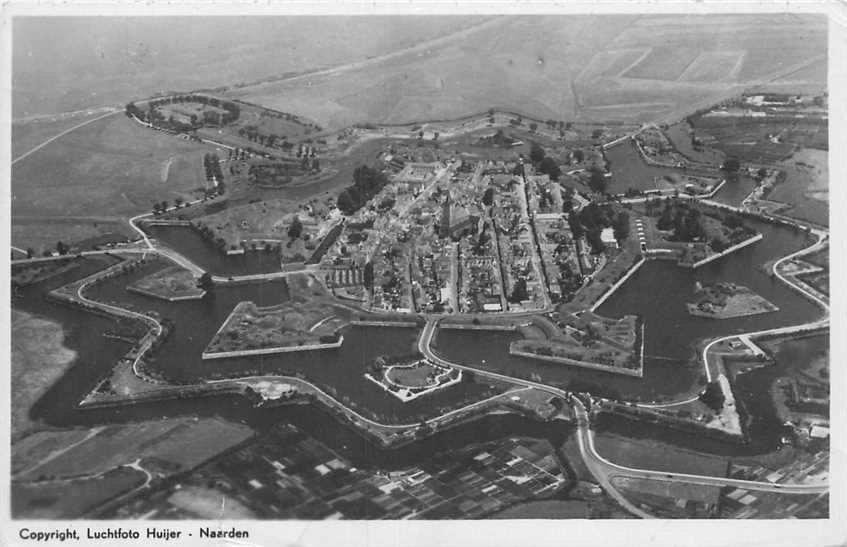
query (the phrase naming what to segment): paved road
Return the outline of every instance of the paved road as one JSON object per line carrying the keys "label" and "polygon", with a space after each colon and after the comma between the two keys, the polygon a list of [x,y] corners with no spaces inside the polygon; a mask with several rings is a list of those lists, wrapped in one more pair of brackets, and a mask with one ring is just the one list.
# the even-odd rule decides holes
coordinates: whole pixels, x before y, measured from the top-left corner
{"label": "paved road", "polygon": [[829,490],[828,484],[785,484],[764,482],[713,476],[709,476],[674,472],[664,472],[627,467],[611,462],[598,453],[594,444],[594,434],[588,425],[589,417],[584,405],[578,398],[573,398],[574,403],[572,407],[576,416],[578,425],[577,433],[580,438],[580,450],[586,462],[591,461],[592,465],[603,470],[604,474],[610,478],[616,476],[672,482],[681,482],[720,487],[734,487],[752,490],[791,494],[815,494],[825,492]]}
{"label": "paved road", "polygon": [[587,466],[598,481],[621,505],[634,514],[643,518],[652,518],[652,516],[635,506],[623,497],[611,483],[610,478],[617,476],[718,486],[731,486],[753,490],[801,494],[810,494],[828,491],[828,485],[806,485],[780,484],[683,473],[670,473],[652,470],[631,468],[615,464],[599,455],[594,446],[593,432],[590,428],[588,413],[580,400],[575,397],[571,398],[567,391],[536,382],[512,377],[497,373],[451,362],[443,358],[432,350],[431,343],[437,327],[438,318],[429,318],[418,341],[418,349],[427,358],[438,364],[472,372],[479,375],[538,389],[567,400],[572,399],[572,406],[577,422],[577,438],[581,454]]}

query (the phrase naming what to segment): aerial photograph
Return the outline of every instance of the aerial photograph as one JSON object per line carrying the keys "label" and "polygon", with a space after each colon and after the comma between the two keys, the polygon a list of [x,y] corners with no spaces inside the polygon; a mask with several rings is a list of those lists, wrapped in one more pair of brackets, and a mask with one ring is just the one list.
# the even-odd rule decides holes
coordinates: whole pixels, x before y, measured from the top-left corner
{"label": "aerial photograph", "polygon": [[[109,540],[113,521],[143,521],[148,539],[169,539],[161,521],[588,519],[830,519],[829,31],[828,15],[809,13],[705,14],[610,14],[438,15],[13,16],[11,22],[10,243],[10,466],[7,484],[12,521],[104,521],[80,534]],[[241,538],[247,532],[228,526],[198,529],[201,538]],[[31,525],[13,537],[43,540]]]}

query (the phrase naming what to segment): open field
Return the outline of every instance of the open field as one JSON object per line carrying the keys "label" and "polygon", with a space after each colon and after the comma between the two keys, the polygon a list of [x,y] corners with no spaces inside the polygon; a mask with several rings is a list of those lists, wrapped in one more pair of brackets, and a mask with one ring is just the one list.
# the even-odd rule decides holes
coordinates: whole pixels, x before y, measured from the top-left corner
{"label": "open field", "polygon": [[685,69],[678,79],[682,81],[692,81],[709,82],[730,80],[734,78],[743,61],[745,53],[744,51],[702,51]]}
{"label": "open field", "polygon": [[66,481],[35,483],[20,483],[13,481],[11,486],[12,514],[14,518],[39,519],[69,519],[82,517],[89,511],[112,499],[144,484],[145,474],[135,469],[121,468],[109,471],[100,476]]}
{"label": "open field", "polygon": [[728,461],[715,456],[704,455],[650,439],[634,439],[606,433],[598,433],[595,438],[595,444],[599,454],[613,462],[625,466],[663,471],[719,476],[724,476],[728,469]]}
{"label": "open field", "polygon": [[720,487],[685,483],[681,482],[661,481],[646,479],[624,478],[620,477],[613,480],[614,484],[628,490],[678,500],[693,500],[705,503],[714,503],[719,495]]}
{"label": "open field", "polygon": [[75,360],[76,353],[63,345],[64,333],[61,324],[35,317],[26,313],[12,310],[11,323],[11,424],[10,428],[12,437],[18,436],[34,425],[29,418],[29,412],[32,406]]}
{"label": "open field", "polygon": [[[62,241],[66,243],[75,242],[71,248],[79,246],[82,251],[91,247],[85,242],[93,242],[104,238],[115,239],[136,239],[138,234],[131,229],[126,221],[108,218],[79,216],[75,217],[27,216],[12,216],[11,234],[12,244],[25,249],[32,248],[36,255],[41,256],[44,250],[55,251],[57,242]],[[82,250],[82,245],[88,248]]]}
{"label": "open field", "polygon": [[[299,112],[332,127],[363,120],[393,123],[445,118],[479,111],[491,106],[533,113],[541,118],[630,119],[644,115],[660,115],[712,97],[722,97],[738,83],[773,73],[792,62],[799,63],[825,51],[824,19],[789,19],[777,17],[739,17],[730,25],[724,18],[644,17],[636,20],[626,16],[603,17],[579,16],[535,18],[529,17],[504,18],[469,32],[466,41],[445,41],[425,51],[396,56],[310,78],[311,87],[303,88],[297,80],[238,89],[235,95],[285,111]],[[791,51],[789,60],[764,57],[757,51],[772,51],[776,44]],[[694,65],[687,77],[711,80],[707,86],[675,81],[693,61]],[[716,73],[725,73],[722,84],[710,79]],[[717,55],[711,52],[713,43],[720,43]],[[658,45],[662,47],[641,58],[643,54]],[[774,23],[778,40],[771,37]],[[568,85],[575,82],[576,96]]]}
{"label": "open field", "polygon": [[[17,246],[41,246],[72,235],[81,238],[96,236],[105,230],[116,231],[125,218],[149,210],[154,201],[192,196],[197,184],[194,178],[177,179],[178,171],[168,170],[167,183],[162,182],[163,165],[173,156],[182,156],[209,150],[208,146],[193,143],[144,128],[123,116],[113,116],[76,130],[15,164],[12,169],[13,235]],[[15,228],[19,217],[26,225],[25,229]],[[68,222],[74,231],[68,232]]]}
{"label": "open field", "polygon": [[255,518],[255,514],[237,499],[217,490],[195,485],[187,485],[174,492],[167,500],[169,504],[192,514],[195,518],[204,519],[248,519]]}
{"label": "open field", "polygon": [[699,56],[699,49],[695,47],[661,47],[653,50],[639,63],[621,76],[631,78],[665,80],[678,80],[687,67]]}
{"label": "open field", "polygon": [[693,117],[693,122],[698,139],[716,139],[711,146],[720,150],[728,156],[735,156],[743,162],[764,163],[786,160],[793,154],[805,147],[827,150],[828,144],[827,120],[816,119],[812,117],[795,119],[784,117],[766,117],[756,118],[742,115],[741,108],[728,115],[710,115]]}
{"label": "open field", "polygon": [[602,51],[594,55],[579,74],[578,79],[588,79],[596,77],[606,76],[613,77],[620,76],[645,57],[650,54],[651,49],[647,48],[643,49],[636,48],[628,49]]}
{"label": "open field", "polygon": [[[718,15],[708,16],[696,16],[660,15],[640,18],[614,39],[611,45],[617,48],[638,46],[642,44],[661,45],[653,60],[648,56],[628,74],[638,74],[664,80],[676,79],[685,60],[692,61],[697,57],[690,53],[709,52],[747,52],[735,76],[738,80],[743,81],[762,77],[781,67],[791,66],[799,61],[823,52],[826,44],[826,20],[822,17],[797,18],[775,14],[762,14],[738,17]],[[777,44],[784,45],[780,49],[785,55],[774,56],[773,51]],[[720,56],[715,56],[711,61],[721,63]],[[664,64],[657,61],[664,58]]]}
{"label": "open field", "polygon": [[38,442],[30,442],[19,448],[16,444],[12,449],[12,468],[24,468],[23,472],[15,479],[32,480],[40,476],[69,477],[101,473],[140,460],[167,472],[174,472],[191,468],[231,446],[238,444],[252,435],[252,430],[244,425],[231,423],[218,418],[177,418],[168,420],[107,427],[72,446],[59,456],[51,458],[50,453],[57,449],[50,437],[64,433],[40,432]]}
{"label": "open field", "polygon": [[99,121],[69,134],[16,164],[12,171],[12,197],[14,204],[14,215],[74,216],[89,215],[93,211],[104,217],[115,217],[131,215],[147,210],[154,201],[190,194],[194,187],[184,182],[174,180],[170,185],[162,182],[162,166],[171,156],[189,154],[200,151],[209,151],[209,147],[146,129],[123,116],[116,116]]}
{"label": "open field", "polygon": [[488,518],[495,519],[552,519],[575,518],[588,518],[589,512],[588,502],[580,500],[545,500],[543,501],[534,501],[513,506]]}
{"label": "open field", "polygon": [[[482,22],[484,18],[459,16],[449,17],[395,17],[389,26],[382,17],[242,17],[211,18],[158,17],[154,19],[109,17],[83,20],[73,17],[28,18],[15,20],[13,56],[13,105],[15,118],[60,112],[107,104],[123,105],[128,100],[171,89],[184,90],[225,86],[281,77],[318,68],[359,61],[399,49]],[[322,47],[311,47],[318,36]]]}
{"label": "open field", "polygon": [[74,115],[60,115],[39,119],[17,121],[13,122],[11,127],[12,131],[11,142],[12,149],[11,154],[12,160],[29,151],[40,144],[77,125],[93,119],[106,112],[98,110],[92,110],[89,112],[81,112]]}

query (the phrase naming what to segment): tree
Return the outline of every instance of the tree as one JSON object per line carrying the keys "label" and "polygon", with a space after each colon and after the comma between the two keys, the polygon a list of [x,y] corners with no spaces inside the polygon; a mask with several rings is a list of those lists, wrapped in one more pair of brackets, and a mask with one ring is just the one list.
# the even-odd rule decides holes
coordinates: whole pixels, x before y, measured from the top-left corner
{"label": "tree", "polygon": [[760,181],[765,179],[767,176],[768,172],[766,168],[762,167],[757,171],[757,176]]}
{"label": "tree", "polygon": [[738,158],[734,157],[730,157],[723,163],[722,169],[729,173],[735,173],[739,171],[740,167],[740,162]]}
{"label": "tree", "polygon": [[545,154],[544,150],[540,145],[536,143],[532,143],[530,150],[529,156],[532,163],[537,165],[545,158]]}
{"label": "tree", "polygon": [[348,189],[346,189],[340,193],[337,199],[337,207],[345,214],[350,215],[358,209],[358,205],[352,198]]}
{"label": "tree", "polygon": [[605,174],[599,167],[594,167],[591,171],[589,183],[589,187],[595,191],[599,193],[605,193],[607,187],[607,183],[606,179]]}
{"label": "tree", "polygon": [[509,298],[509,302],[514,303],[518,303],[529,299],[526,280],[520,277],[515,283],[513,290]]}
{"label": "tree", "polygon": [[623,211],[618,214],[613,225],[615,237],[618,240],[623,240],[628,238],[630,231],[629,216],[627,212]]}
{"label": "tree", "polygon": [[531,131],[534,132],[537,130],[538,126],[539,125],[535,122],[531,122],[529,126]]}
{"label": "tree", "polygon": [[606,247],[601,238],[602,229],[600,227],[589,230],[586,235],[586,238],[594,253],[599,254],[605,251]]}
{"label": "tree", "polygon": [[373,288],[374,278],[374,268],[372,262],[369,261],[365,264],[363,274],[363,282],[365,287],[369,290]]}
{"label": "tree", "polygon": [[561,175],[561,171],[557,163],[553,158],[549,157],[544,157],[541,161],[538,168],[539,172],[543,173],[548,175],[552,181],[557,181]]}
{"label": "tree", "polygon": [[716,237],[711,240],[710,245],[713,251],[720,253],[724,251],[729,246],[727,242],[717,237]]}
{"label": "tree", "polygon": [[303,225],[298,216],[295,216],[288,230],[288,236],[292,239],[296,239],[300,237],[302,233],[303,229]]}
{"label": "tree", "polygon": [[581,163],[585,159],[585,155],[583,151],[580,149],[578,149],[573,152],[574,159],[577,163]]}
{"label": "tree", "polygon": [[58,241],[56,245],[56,249],[59,255],[63,255],[67,254],[68,250],[69,250],[66,244],[65,245],[62,241]]}
{"label": "tree", "polygon": [[178,197],[174,199],[175,206],[178,210],[181,206],[183,201],[181,197]]}
{"label": "tree", "polygon": [[490,206],[493,204],[494,192],[494,187],[488,187],[482,197],[482,201],[485,206]]}
{"label": "tree", "polygon": [[204,272],[200,277],[197,282],[197,287],[208,292],[212,290],[214,286],[214,282],[211,275],[207,272]]}
{"label": "tree", "polygon": [[26,250],[26,254],[28,259],[33,257],[35,254],[35,250],[30,247],[29,246]]}
{"label": "tree", "polygon": [[720,384],[716,381],[712,381],[707,384],[705,390],[700,394],[699,399],[711,409],[716,412],[719,412],[723,407],[725,401],[725,397],[722,391]]}
{"label": "tree", "polygon": [[574,238],[577,239],[581,237],[586,233],[577,215],[571,212],[568,217],[568,223]]}

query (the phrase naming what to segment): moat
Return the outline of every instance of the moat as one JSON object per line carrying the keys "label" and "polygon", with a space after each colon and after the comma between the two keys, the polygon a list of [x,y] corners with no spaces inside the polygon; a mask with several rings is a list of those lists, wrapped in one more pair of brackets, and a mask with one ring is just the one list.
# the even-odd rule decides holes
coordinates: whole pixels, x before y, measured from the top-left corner
{"label": "moat", "polygon": [[[536,375],[546,383],[565,387],[574,380],[591,386],[597,393],[644,400],[685,392],[701,378],[702,367],[693,348],[698,341],[730,333],[797,324],[815,319],[822,311],[761,268],[750,268],[750,264],[761,265],[809,245],[809,237],[796,229],[756,221],[756,228],[766,236],[759,243],[696,271],[683,269],[668,261],[650,261],[597,311],[614,318],[629,313],[641,313],[646,323],[646,356],[644,378],[639,379],[542,363],[508,355],[508,344],[520,335],[506,332],[443,330],[438,333],[434,347],[445,358],[523,378]],[[419,329],[393,329],[389,337],[383,327],[345,327],[343,347],[332,351],[257,358],[223,359],[203,363],[200,353],[236,303],[249,299],[266,307],[288,299],[287,284],[282,280],[218,287],[211,298],[188,302],[171,303],[127,292],[125,286],[165,266],[156,261],[93,288],[88,297],[138,310],[153,310],[175,322],[175,330],[154,357],[155,366],[176,381],[192,381],[215,372],[228,376],[252,374],[301,374],[318,385],[333,385],[340,399],[363,406],[389,419],[411,422],[423,418],[434,406],[447,405],[484,387],[485,381],[463,383],[416,402],[402,403],[362,377],[366,364],[380,354],[403,354],[414,349]],[[66,343],[78,352],[77,364],[35,405],[34,414],[56,425],[85,424],[187,413],[227,414],[231,407],[251,421],[266,419],[261,416],[297,416],[299,409],[248,409],[237,397],[211,398],[195,401],[177,401],[106,410],[75,410],[75,405],[126,350],[126,343],[103,337],[111,322],[103,317],[44,300],[45,292],[100,269],[108,262],[85,258],[83,266],[18,291],[12,302],[16,308],[60,321],[68,329]],[[757,318],[740,318],[717,323],[688,315],[683,302],[694,292],[695,282],[709,283],[722,279],[747,286],[780,307],[780,311]],[[765,416],[758,420],[768,426],[751,430],[752,442],[745,450],[768,451],[779,443],[779,430]],[[647,428],[648,434],[718,452],[729,451],[725,443],[699,442],[692,436],[664,432],[658,428]],[[767,415],[767,405],[757,404],[752,407]],[[526,418],[512,417],[507,420],[534,423]],[[497,423],[501,417],[492,416],[484,423]],[[334,428],[349,429],[337,423]]]}

